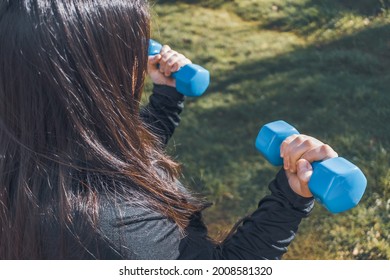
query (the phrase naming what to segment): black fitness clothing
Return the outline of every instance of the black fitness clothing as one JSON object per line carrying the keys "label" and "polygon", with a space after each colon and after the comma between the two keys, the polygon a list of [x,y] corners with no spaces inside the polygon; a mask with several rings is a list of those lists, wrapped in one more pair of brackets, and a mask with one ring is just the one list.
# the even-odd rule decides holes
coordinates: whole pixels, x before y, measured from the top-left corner
{"label": "black fitness clothing", "polygon": [[166,145],[173,134],[175,129],[180,124],[180,118],[179,114],[183,111],[185,96],[177,92],[175,88],[159,85],[154,85],[152,94],[149,99],[149,103],[145,107],[141,109],[141,117],[153,132],[161,138],[162,143]]}
{"label": "black fitness clothing", "polygon": [[[207,235],[207,229],[199,212],[193,216],[184,236],[180,232],[175,223],[155,211],[126,203],[117,202],[113,203],[103,203],[100,224],[102,234],[110,245],[100,249],[99,254],[106,258],[141,259],[280,259],[287,250],[287,247],[294,238],[301,220],[311,212],[314,202],[312,198],[303,198],[292,191],[288,183],[285,173],[282,169],[268,186],[272,193],[261,200],[256,211],[247,217],[232,236],[217,246]],[[142,118],[152,129],[156,134],[161,135],[162,142],[166,144],[181,120],[179,115],[183,109],[184,97],[173,88],[165,86],[155,86],[148,105],[141,112]]]}
{"label": "black fitness clothing", "polygon": [[244,220],[242,224],[232,236],[221,244],[217,245],[208,238],[207,229],[202,221],[200,212],[193,216],[186,231],[186,236],[183,238],[175,224],[159,213],[148,209],[142,208],[126,203],[106,206],[101,218],[101,225],[102,231],[111,244],[111,250],[115,250],[121,258],[128,259],[280,259],[295,236],[298,226],[302,219],[308,215],[313,206],[313,199],[303,198],[294,193],[290,188],[283,171],[280,171],[275,179],[269,186],[271,194],[260,201],[258,209],[254,213]]}

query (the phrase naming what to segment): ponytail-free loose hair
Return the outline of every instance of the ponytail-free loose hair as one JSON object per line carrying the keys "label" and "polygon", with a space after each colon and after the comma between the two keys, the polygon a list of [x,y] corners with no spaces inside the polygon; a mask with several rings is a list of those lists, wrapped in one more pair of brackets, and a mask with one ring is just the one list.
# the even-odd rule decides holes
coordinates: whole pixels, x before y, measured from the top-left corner
{"label": "ponytail-free loose hair", "polygon": [[[147,65],[147,49],[150,35],[149,10],[146,1],[138,0],[0,0],[0,259],[68,258],[68,252],[74,247],[65,236],[71,236],[90,257],[100,257],[89,251],[95,241],[79,237],[76,232],[90,230],[99,235],[98,222],[102,207],[101,200],[110,201],[122,200],[159,211],[184,229],[190,216],[201,208],[200,204],[188,194],[177,188],[178,165],[164,154],[157,137],[153,135],[139,117],[140,100],[143,88]],[[47,235],[56,240],[57,251],[47,254]],[[83,220],[77,226],[75,220]]]}

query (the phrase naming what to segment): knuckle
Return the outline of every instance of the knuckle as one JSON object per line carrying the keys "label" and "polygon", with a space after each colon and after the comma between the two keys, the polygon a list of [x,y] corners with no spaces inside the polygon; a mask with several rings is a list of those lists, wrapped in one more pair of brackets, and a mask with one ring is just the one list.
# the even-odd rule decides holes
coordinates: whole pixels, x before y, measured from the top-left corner
{"label": "knuckle", "polygon": [[170,47],[169,45],[163,45],[162,49],[167,50],[167,51],[172,49]]}
{"label": "knuckle", "polygon": [[295,135],[291,135],[287,137],[284,141],[286,142],[290,140],[291,140],[297,136]]}
{"label": "knuckle", "polygon": [[288,146],[289,143],[286,138],[282,143],[281,146],[283,149],[286,149]]}
{"label": "knuckle", "polygon": [[300,143],[306,147],[311,147],[315,145],[314,141],[312,139],[308,138],[304,139],[302,139],[302,143]]}
{"label": "knuckle", "polygon": [[162,60],[165,61],[167,61],[168,60],[170,56],[169,53],[164,53],[163,57],[162,55]]}
{"label": "knuckle", "polygon": [[325,154],[329,154],[333,152],[333,149],[327,144],[323,144],[320,149],[320,152]]}
{"label": "knuckle", "polygon": [[291,135],[289,136],[282,142],[287,144],[293,141],[297,136],[298,135]]}
{"label": "knuckle", "polygon": [[338,157],[338,153],[336,151],[335,152],[333,148],[328,145],[327,145],[329,148],[329,154],[333,157]]}
{"label": "knuckle", "polygon": [[297,135],[296,137],[292,139],[291,143],[293,143],[293,144],[298,146],[305,145],[305,146],[310,144],[311,143],[307,141],[310,140],[306,138],[302,135]]}

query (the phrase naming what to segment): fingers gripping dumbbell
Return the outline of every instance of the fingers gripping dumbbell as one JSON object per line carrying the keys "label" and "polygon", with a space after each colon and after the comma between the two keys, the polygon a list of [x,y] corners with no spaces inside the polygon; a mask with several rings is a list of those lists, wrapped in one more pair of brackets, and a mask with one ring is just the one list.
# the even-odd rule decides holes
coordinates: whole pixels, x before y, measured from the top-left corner
{"label": "fingers gripping dumbbell", "polygon": [[[194,64],[187,64],[179,69],[178,71],[172,74],[172,76],[176,81],[176,90],[184,95],[194,97],[202,95],[208,87],[210,80],[210,76],[209,71],[198,65]],[[159,54],[162,47],[162,45],[154,40],[149,41],[148,55],[150,56]]]}
{"label": "fingers gripping dumbbell", "polygon": [[[366,188],[367,179],[359,168],[347,160],[341,157],[337,157],[318,162],[312,163],[313,169],[313,173],[308,184],[310,190],[314,197],[332,213],[339,213],[350,209],[356,206],[362,197]],[[283,160],[280,156],[280,147],[282,143],[288,136],[299,133],[294,127],[283,121],[276,121],[267,124],[262,127],[256,139],[256,147],[272,165],[278,166],[283,164]]]}

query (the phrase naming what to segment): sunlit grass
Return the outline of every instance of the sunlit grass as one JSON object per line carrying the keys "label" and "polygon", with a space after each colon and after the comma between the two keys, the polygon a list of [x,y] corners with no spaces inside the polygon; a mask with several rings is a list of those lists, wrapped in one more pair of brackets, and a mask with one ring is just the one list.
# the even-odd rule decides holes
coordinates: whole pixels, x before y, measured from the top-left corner
{"label": "sunlit grass", "polygon": [[388,127],[390,122],[390,71],[390,30],[387,1],[317,1],[303,0],[189,1],[159,1],[154,5],[153,36],[187,55],[192,61],[209,69],[211,74],[211,84],[205,95],[197,99],[188,99],[182,117],[182,122],[169,146],[169,152],[182,164],[187,185],[206,196],[215,205],[206,211],[205,216],[212,236],[221,238],[239,218],[255,209],[258,202],[268,192],[267,185],[279,169],[269,165],[254,148],[254,141],[261,126],[271,120],[284,119],[297,127],[299,131],[317,137],[333,146],[339,153],[361,167],[368,179],[368,187],[360,205],[348,212],[336,215],[328,213],[318,205],[312,215],[303,222],[296,239],[292,244],[286,258],[297,259],[390,259],[390,131]]}

